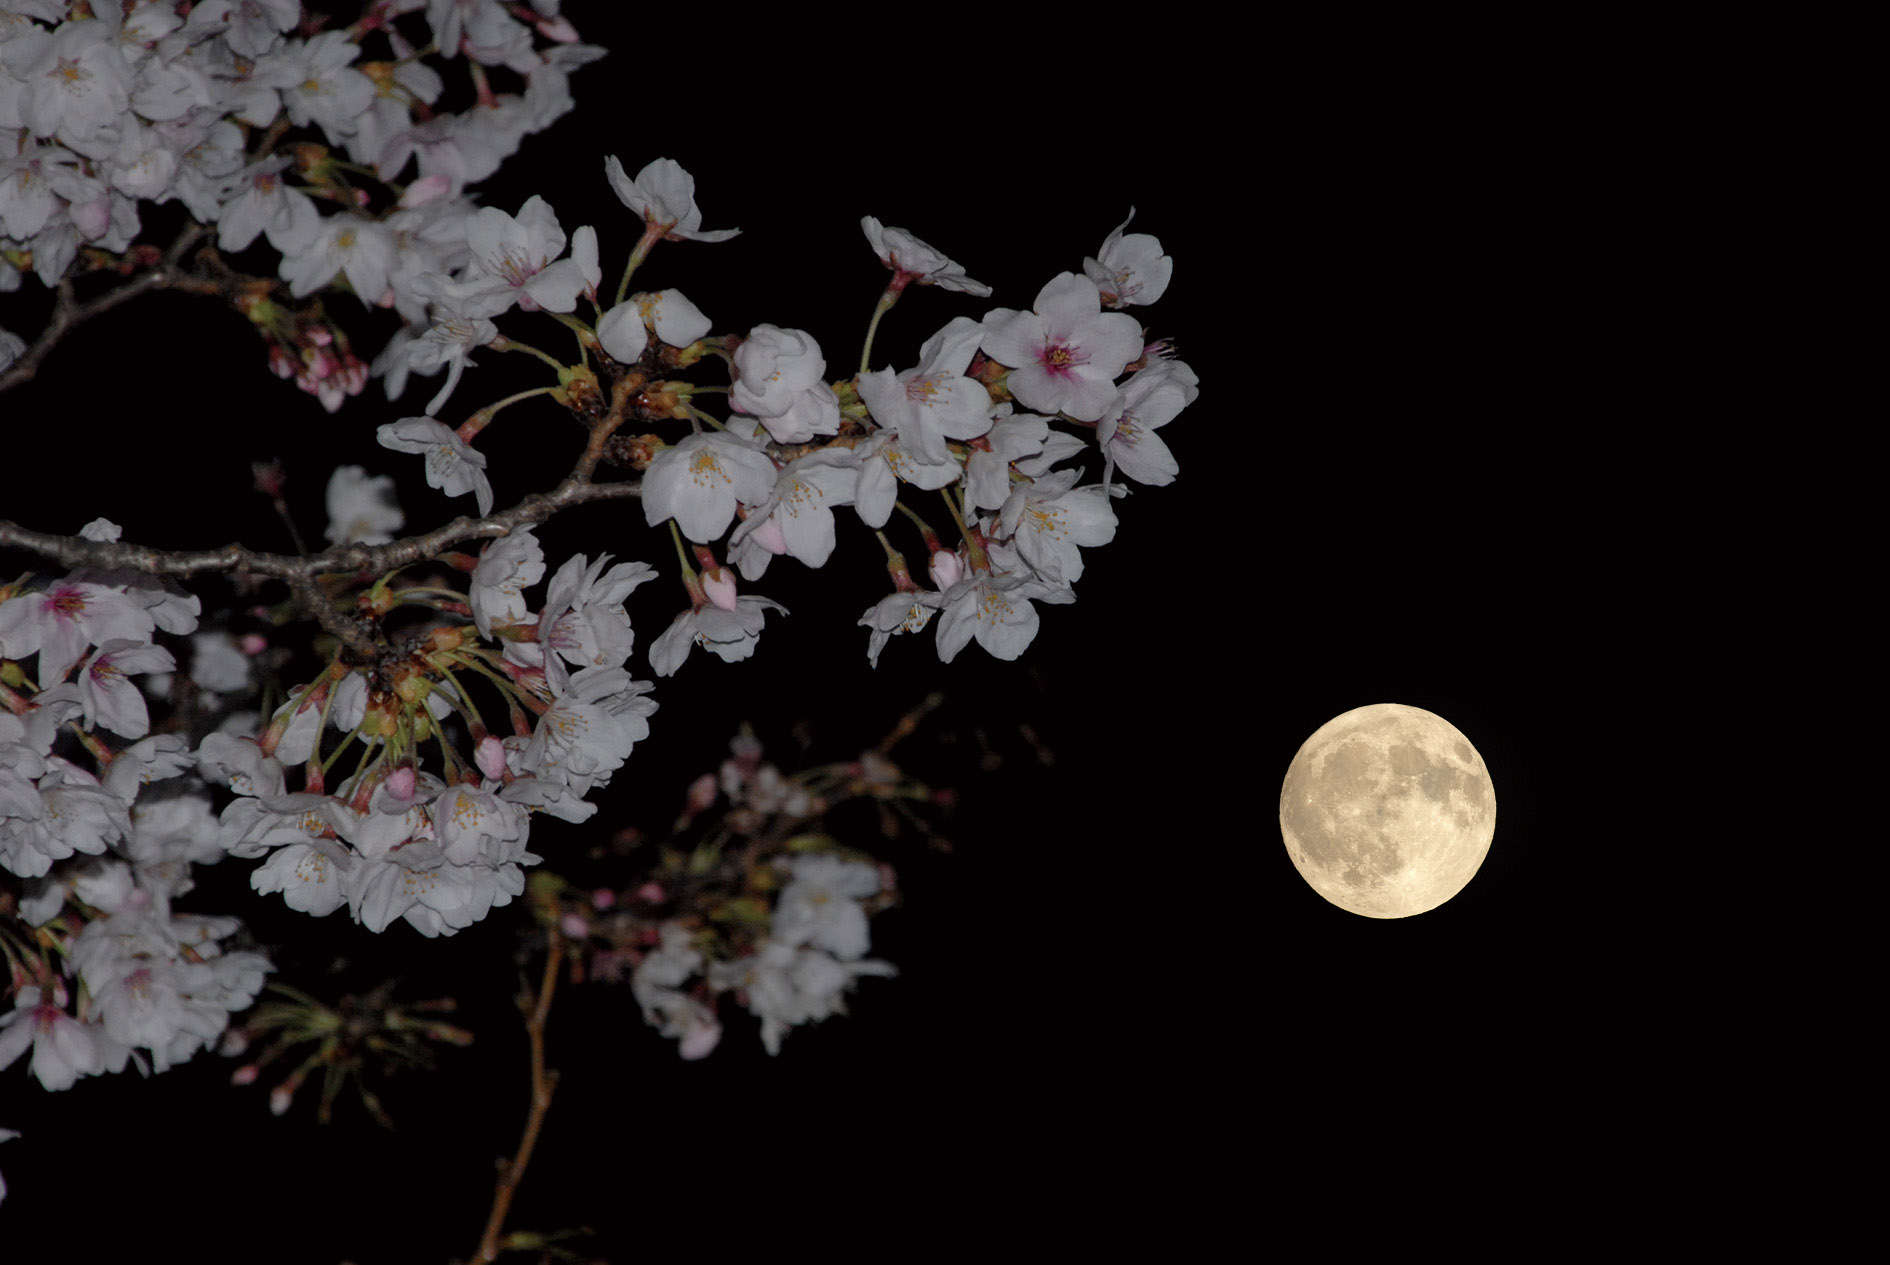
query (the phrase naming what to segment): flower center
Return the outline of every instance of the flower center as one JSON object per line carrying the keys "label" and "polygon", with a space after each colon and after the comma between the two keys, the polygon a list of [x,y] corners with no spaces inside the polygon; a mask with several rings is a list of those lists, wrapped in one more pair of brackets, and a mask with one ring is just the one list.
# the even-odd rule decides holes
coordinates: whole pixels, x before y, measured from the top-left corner
{"label": "flower center", "polygon": [[1048,372],[1061,375],[1066,375],[1077,366],[1086,362],[1088,358],[1081,350],[1062,343],[1047,346],[1040,361]]}

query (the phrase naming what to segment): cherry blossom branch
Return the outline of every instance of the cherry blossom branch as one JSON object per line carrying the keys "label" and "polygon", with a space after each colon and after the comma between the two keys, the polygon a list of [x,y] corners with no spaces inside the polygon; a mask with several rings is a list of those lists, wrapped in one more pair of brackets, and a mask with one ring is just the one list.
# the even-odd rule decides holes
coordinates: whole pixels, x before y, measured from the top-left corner
{"label": "cherry blossom branch", "polygon": [[430,532],[377,546],[341,545],[310,555],[287,555],[258,552],[236,543],[205,550],[164,550],[120,541],[95,541],[34,531],[0,518],[0,546],[10,545],[51,558],[67,566],[132,571],[154,575],[183,575],[220,571],[277,578],[292,583],[329,572],[385,572],[432,558],[461,541],[502,537],[519,527],[543,521],[559,512],[583,503],[640,495],[640,482],[594,483],[572,476],[551,492],[530,494],[510,509],[482,517],[462,516]]}
{"label": "cherry blossom branch", "polygon": [[472,1260],[479,1265],[495,1261],[501,1250],[500,1234],[511,1204],[534,1149],[557,1082],[557,1073],[546,1066],[544,1042],[545,1026],[564,952],[564,938],[555,923],[547,929],[548,952],[537,996],[533,1000],[528,991],[520,1006],[530,1006],[527,1021],[531,1066],[531,1093],[529,1113],[517,1151],[501,1172],[485,1228]]}
{"label": "cherry blossom branch", "polygon": [[84,303],[77,301],[70,276],[57,284],[55,304],[51,318],[34,342],[0,375],[0,393],[35,378],[42,361],[59,341],[81,324],[143,294],[160,289],[178,289],[198,293],[217,293],[219,286],[192,275],[178,266],[183,254],[210,230],[192,221],[177,237],[154,267]]}

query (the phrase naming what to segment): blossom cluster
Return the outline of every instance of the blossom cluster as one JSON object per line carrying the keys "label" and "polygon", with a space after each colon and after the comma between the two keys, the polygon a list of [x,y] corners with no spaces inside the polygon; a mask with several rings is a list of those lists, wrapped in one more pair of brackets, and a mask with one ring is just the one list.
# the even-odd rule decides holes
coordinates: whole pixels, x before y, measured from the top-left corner
{"label": "blossom cluster", "polygon": [[[842,848],[821,824],[826,815],[853,797],[909,805],[934,794],[875,750],[853,760],[786,773],[763,757],[762,746],[745,726],[717,772],[704,774],[688,788],[686,808],[659,861],[633,890],[561,891],[552,903],[559,931],[582,948],[588,974],[604,979],[628,978],[634,1000],[647,1023],[676,1042],[683,1059],[700,1059],[717,1047],[723,1032],[719,1005],[728,996],[759,1020],[763,1046],[774,1055],[789,1028],[845,1013],[845,997],[859,978],[895,975],[893,965],[870,957],[869,918],[894,902],[893,868]],[[706,822],[701,841],[689,847],[682,838]],[[882,819],[881,832],[891,836],[898,828]]]}
{"label": "blossom cluster", "polygon": [[[670,159],[652,161],[632,180],[614,157],[605,166],[614,191],[645,223],[615,303],[607,308],[596,291],[603,275],[597,231],[584,225],[567,237],[551,207],[534,195],[515,216],[493,207],[477,213],[474,257],[461,272],[433,279],[435,323],[409,345],[409,367],[452,370],[425,414],[380,427],[382,445],[425,456],[428,482],[451,495],[473,495],[482,515],[495,501],[484,455],[473,441],[492,417],[485,409],[456,430],[436,419],[473,349],[504,342],[491,319],[511,309],[546,309],[577,330],[598,364],[560,367],[560,399],[576,408],[575,384],[635,377],[640,418],[689,423],[688,434],[642,437],[644,519],[690,541],[699,571],[683,556],[681,582],[690,602],[650,647],[651,669],[668,676],[698,647],[731,661],[752,655],[768,612],[786,608],[739,585],[759,581],[777,556],[821,568],[836,549],[839,510],[847,508],[885,544],[893,590],[863,613],[872,663],[892,636],[937,623],[937,653],[947,662],[974,639],[997,658],[1016,659],[1038,630],[1037,602],[1070,603],[1084,568],[1083,551],[1112,541],[1125,480],[1157,487],[1173,481],[1179,467],[1157,432],[1198,396],[1197,375],[1123,309],[1159,300],[1173,272],[1157,238],[1117,227],[1078,272],[1062,272],[1043,286],[1031,308],[955,317],[923,343],[916,364],[830,378],[827,358],[811,332],[763,323],[738,336],[712,336],[713,323],[678,290],[620,295],[655,240],[726,240],[732,230],[703,231],[691,176]],[[869,243],[893,273],[873,325],[910,285],[931,286],[983,298],[990,291],[940,251],[869,216],[861,222]],[[717,420],[696,405],[698,387],[673,375],[713,353],[729,366],[728,417]],[[896,508],[918,525],[927,554],[925,587],[884,533]],[[911,505],[939,495],[958,537],[951,546]],[[573,314],[584,297],[597,313],[594,328]],[[1101,472],[1086,483],[1081,460],[1095,453]]]}
{"label": "blossom cluster", "polygon": [[[360,299],[424,325],[428,300],[421,281],[461,262],[475,209],[465,190],[493,173],[528,135],[541,131],[572,108],[569,74],[604,51],[582,43],[555,0],[532,0],[529,8],[493,0],[375,0],[351,26],[330,26],[295,0],[148,0],[128,5],[25,0],[0,12],[0,290],[14,290],[28,272],[49,286],[68,274],[81,250],[118,254],[130,249],[141,228],[140,205],[178,202],[230,252],[264,239],[280,257],[277,271],[297,298],[343,283]],[[271,340],[272,363],[332,408],[362,387],[367,369],[324,326],[301,330],[273,304],[259,303],[250,314]],[[461,112],[443,108],[449,77],[462,68],[472,81],[474,101]],[[19,353],[19,337],[0,331],[0,366]],[[320,142],[282,145],[275,128],[320,136]],[[519,91],[495,91],[492,73],[515,76]],[[388,191],[379,199],[349,173],[376,181]]]}
{"label": "blossom cluster", "polygon": [[[354,920],[375,933],[402,919],[426,936],[448,935],[471,925],[524,892],[524,869],[542,859],[527,849],[534,813],[581,823],[597,810],[587,797],[608,783],[649,729],[649,682],[632,681],[624,665],[635,643],[623,599],[653,573],[647,565],[573,556],[553,574],[535,611],[525,595],[547,572],[542,548],[528,527],[490,544],[472,566],[467,603],[431,602],[425,591],[376,587],[376,601],[419,600],[434,612],[426,625],[403,635],[403,648],[370,665],[333,662],[315,681],[294,690],[259,736],[219,733],[206,737],[195,753],[202,776],[236,794],[219,816],[217,839],[232,857],[263,860],[251,877],[257,892],[280,893],[288,906],[321,917],[346,906]],[[486,728],[481,697],[504,704],[513,731],[503,736]],[[322,771],[346,750],[356,750],[356,772],[329,788]],[[302,789],[290,790],[289,774],[300,767]],[[429,749],[441,754],[435,770],[423,764]]]}
{"label": "blossom cluster", "polygon": [[[193,889],[192,867],[221,858],[210,798],[188,775],[194,763],[184,738],[150,732],[149,705],[132,677],[170,671],[175,659],[154,637],[194,632],[200,608],[197,599],[108,574],[77,573],[30,592],[0,592],[0,869],[27,880],[16,913],[37,935],[17,940],[0,927],[0,947],[8,961],[12,1009],[0,1017],[0,1068],[31,1052],[30,1071],[47,1089],[66,1089],[80,1076],[122,1069],[130,1061],[159,1072],[207,1047],[255,996],[270,966],[261,953],[232,946],[241,928],[237,919],[175,912],[171,902]],[[69,730],[84,740],[70,758],[54,748]],[[86,530],[95,539],[115,538],[116,529],[101,519]]]}
{"label": "blossom cluster", "polygon": [[829,854],[810,854],[782,860],[787,879],[773,906],[766,935],[741,956],[715,959],[704,952],[691,928],[677,921],[662,926],[659,946],[641,960],[632,975],[632,991],[644,1018],[664,1036],[676,1039],[683,1059],[701,1058],[715,1047],[722,1033],[714,1002],[729,993],[760,1022],[760,1038],[769,1054],[777,1054],[789,1028],[845,1013],[845,996],[860,977],[895,975],[892,964],[865,956],[870,946],[866,900],[880,894],[883,880],[878,866]]}

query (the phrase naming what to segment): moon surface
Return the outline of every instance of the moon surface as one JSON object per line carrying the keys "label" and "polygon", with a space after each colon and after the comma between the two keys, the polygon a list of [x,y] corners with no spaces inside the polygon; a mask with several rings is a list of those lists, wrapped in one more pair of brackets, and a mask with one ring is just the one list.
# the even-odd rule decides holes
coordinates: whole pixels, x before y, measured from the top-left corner
{"label": "moon surface", "polygon": [[1367,918],[1402,918],[1435,909],[1463,889],[1481,866],[1494,836],[1496,803],[1492,780],[1481,755],[1451,723],[1428,711],[1399,704],[1376,704],[1349,711],[1325,723],[1304,742],[1288,768],[1280,798],[1280,830],[1293,865],[1314,891],[1334,905]]}

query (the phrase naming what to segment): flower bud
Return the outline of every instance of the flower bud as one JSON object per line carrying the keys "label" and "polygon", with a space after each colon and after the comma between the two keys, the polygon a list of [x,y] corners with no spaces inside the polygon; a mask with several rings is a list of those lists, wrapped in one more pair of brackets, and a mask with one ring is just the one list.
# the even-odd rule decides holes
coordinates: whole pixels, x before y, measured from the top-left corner
{"label": "flower bud", "polygon": [[386,777],[385,784],[389,795],[401,800],[411,799],[414,793],[417,779],[415,769],[410,765],[401,765]]}
{"label": "flower bud", "polygon": [[477,745],[475,752],[475,763],[482,773],[490,779],[497,780],[502,779],[507,769],[504,749],[501,741],[493,735],[486,735]]}
{"label": "flower bud", "polygon": [[736,579],[734,573],[724,566],[718,566],[701,574],[701,582],[704,593],[714,605],[726,611],[734,612],[737,608]]}
{"label": "flower bud", "polygon": [[963,574],[963,563],[954,552],[941,549],[933,553],[930,560],[928,571],[935,587],[941,591],[948,590],[959,581]]}

